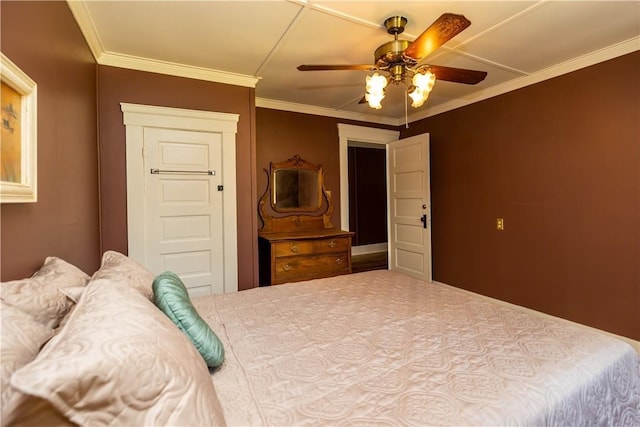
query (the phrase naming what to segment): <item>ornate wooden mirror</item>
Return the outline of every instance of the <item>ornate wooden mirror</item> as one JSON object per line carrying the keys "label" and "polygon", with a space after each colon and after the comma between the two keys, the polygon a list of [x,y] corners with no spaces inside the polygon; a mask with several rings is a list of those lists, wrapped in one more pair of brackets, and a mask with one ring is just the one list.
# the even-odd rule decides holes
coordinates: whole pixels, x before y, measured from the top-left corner
{"label": "ornate wooden mirror", "polygon": [[315,167],[304,161],[299,167],[280,166],[272,164],[271,169],[270,178],[272,183],[271,190],[271,206],[277,212],[294,212],[298,211],[309,212],[316,212],[322,207],[322,171],[321,167]]}
{"label": "ornate wooden mirror", "polygon": [[333,228],[330,219],[333,209],[331,193],[324,188],[324,172],[321,166],[306,161],[296,154],[291,158],[282,162],[271,162],[269,172],[265,169],[268,179],[268,185],[259,203],[259,211],[263,224],[260,232],[273,232],[300,231]]}

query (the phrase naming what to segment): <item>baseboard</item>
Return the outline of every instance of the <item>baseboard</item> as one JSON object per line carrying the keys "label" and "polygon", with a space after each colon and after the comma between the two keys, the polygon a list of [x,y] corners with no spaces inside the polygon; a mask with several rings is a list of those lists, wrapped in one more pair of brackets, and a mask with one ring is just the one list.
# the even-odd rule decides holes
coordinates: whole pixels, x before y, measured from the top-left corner
{"label": "baseboard", "polygon": [[366,245],[352,246],[352,255],[360,255],[374,253],[382,252],[386,252],[389,244],[385,243],[379,243]]}

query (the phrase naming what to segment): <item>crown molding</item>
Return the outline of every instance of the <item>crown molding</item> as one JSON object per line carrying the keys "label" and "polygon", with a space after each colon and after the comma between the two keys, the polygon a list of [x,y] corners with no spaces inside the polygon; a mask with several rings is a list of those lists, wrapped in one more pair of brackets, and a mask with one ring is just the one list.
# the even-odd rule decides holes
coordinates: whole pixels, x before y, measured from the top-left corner
{"label": "crown molding", "polygon": [[67,4],[73,15],[96,61],[100,58],[104,51],[104,47],[99,37],[94,21],[93,21],[84,1],[71,0],[67,0]]}
{"label": "crown molding", "polygon": [[67,4],[71,11],[97,63],[101,65],[111,66],[183,77],[239,86],[254,88],[260,79],[255,77],[200,67],[189,66],[182,64],[155,60],[105,51],[104,47],[100,39],[94,22],[91,17],[85,1],[67,0]]}
{"label": "crown molding", "polygon": [[395,118],[358,113],[341,110],[296,103],[275,100],[256,97],[256,107],[266,108],[300,113],[316,115],[361,121],[395,126],[399,125],[400,120]]}
{"label": "crown molding", "polygon": [[522,88],[587,67],[640,50],[640,37],[635,37],[625,41],[590,53],[573,59],[560,64],[556,66],[546,68],[526,76],[516,78],[490,88],[465,97],[450,101],[409,116],[410,123],[468,105]]}
{"label": "crown molding", "polygon": [[128,55],[110,53],[106,52],[97,60],[100,65],[111,66],[169,75],[189,78],[233,85],[254,88],[260,79],[252,76],[232,73],[211,69],[201,67],[189,66],[182,64],[154,60]]}

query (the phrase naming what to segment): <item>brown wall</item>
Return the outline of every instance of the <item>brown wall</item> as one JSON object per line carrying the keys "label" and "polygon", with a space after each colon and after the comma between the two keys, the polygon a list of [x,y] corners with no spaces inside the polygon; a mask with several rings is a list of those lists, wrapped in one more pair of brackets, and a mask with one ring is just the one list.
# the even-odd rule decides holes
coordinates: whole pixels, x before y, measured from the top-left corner
{"label": "brown wall", "polygon": [[0,209],[1,223],[1,279],[5,281],[27,277],[39,268],[47,256],[58,256],[91,274],[99,267],[97,140],[96,107],[96,64],[72,15],[65,2],[21,2],[1,1],[0,6],[2,52],[37,83],[37,128],[38,166],[37,171],[38,203],[2,204]]}
{"label": "brown wall", "polygon": [[[400,129],[402,137],[428,132],[430,136],[434,279],[640,340],[640,78],[640,52],[631,54],[497,97],[411,124],[408,130]],[[495,224],[498,217],[504,218],[505,231],[497,231]]]}
{"label": "brown wall", "polygon": [[98,66],[98,98],[100,133],[100,151],[101,197],[103,250],[115,250],[128,254],[126,207],[126,145],[125,130],[120,102],[239,114],[238,131],[236,136],[238,236],[238,275],[239,289],[252,288],[257,282],[257,225],[255,177],[255,138],[252,131],[254,127],[254,89],[171,76],[104,66]]}
{"label": "brown wall", "polygon": [[[263,169],[269,170],[270,162],[277,162],[286,160],[297,154],[309,162],[322,165],[325,175],[325,188],[332,192],[332,198],[334,202],[334,211],[331,219],[334,226],[340,228],[340,189],[339,138],[338,127],[339,123],[388,129],[396,129],[392,127],[336,118],[261,108],[256,108],[256,157],[258,198],[262,195],[266,188],[267,184],[266,174]],[[348,223],[341,228],[348,229]],[[257,198],[254,208],[257,209]]]}

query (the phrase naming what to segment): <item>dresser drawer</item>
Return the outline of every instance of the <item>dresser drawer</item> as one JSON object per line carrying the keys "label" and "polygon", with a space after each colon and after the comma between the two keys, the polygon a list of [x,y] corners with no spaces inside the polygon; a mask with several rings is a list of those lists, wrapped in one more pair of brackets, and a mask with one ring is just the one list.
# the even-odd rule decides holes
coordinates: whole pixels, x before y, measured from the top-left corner
{"label": "dresser drawer", "polygon": [[338,238],[319,239],[313,241],[313,253],[317,254],[321,253],[340,252],[349,251],[351,247],[350,237],[342,237]]}
{"label": "dresser drawer", "polygon": [[279,242],[273,244],[273,253],[276,258],[288,256],[302,255],[306,255],[313,254],[313,240],[291,240],[293,241]]}
{"label": "dresser drawer", "polygon": [[350,269],[348,253],[344,252],[343,253],[320,255],[300,256],[276,259],[275,264],[275,282],[280,283],[293,280],[300,280],[335,275],[343,273],[349,273]]}
{"label": "dresser drawer", "polygon": [[311,240],[296,240],[274,243],[274,254],[276,258],[285,256],[304,255],[327,253],[340,252],[348,251],[350,248],[350,237],[340,237],[338,238],[331,238]]}

